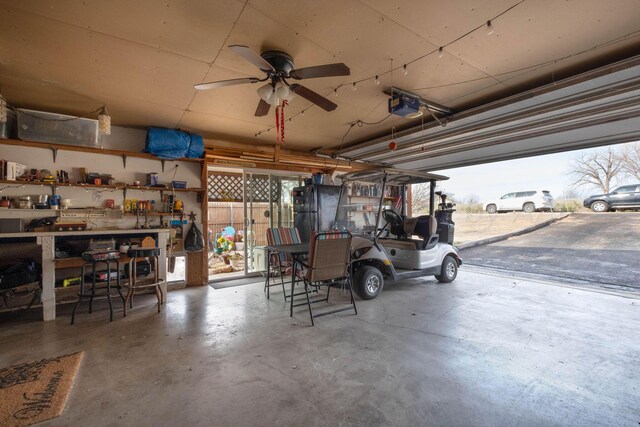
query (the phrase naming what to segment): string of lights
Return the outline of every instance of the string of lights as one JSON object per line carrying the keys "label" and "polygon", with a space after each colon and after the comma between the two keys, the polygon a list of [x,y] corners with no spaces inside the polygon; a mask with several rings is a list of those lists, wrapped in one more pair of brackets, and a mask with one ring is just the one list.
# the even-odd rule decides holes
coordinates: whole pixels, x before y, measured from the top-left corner
{"label": "string of lights", "polygon": [[[485,22],[471,29],[449,42],[412,60],[409,61],[400,66],[394,67],[392,66],[388,71],[380,72],[374,75],[362,78],[349,83],[344,83],[339,85],[331,91],[337,98],[339,89],[346,86],[351,86],[353,92],[357,89],[357,85],[363,82],[372,80],[376,86],[380,84],[380,77],[388,74],[393,75],[393,72],[402,69],[402,75],[407,76],[409,72],[408,66],[429,56],[436,54],[440,57],[445,53],[443,49],[467,37],[479,29],[486,28],[487,34],[492,34],[494,31],[493,22],[527,0],[521,0],[511,6]],[[299,112],[291,116],[288,120],[292,122],[294,118],[300,115],[304,117],[304,112],[316,104],[310,104]],[[276,126],[271,126],[263,130],[253,134],[257,137],[264,133],[268,132]]]}
{"label": "string of lights", "polygon": [[2,187],[0,187],[0,192],[1,194],[4,190],[11,189],[15,189],[22,188],[26,186],[26,184],[21,184],[23,185],[6,185]]}
{"label": "string of lights", "polygon": [[[514,79],[520,78],[527,74],[537,70],[596,50],[611,45],[621,42],[634,37],[640,34],[640,30],[636,30],[626,34],[570,54],[565,55],[524,67],[513,69],[499,73],[482,77],[438,85],[407,89],[412,92],[416,92],[456,86],[494,78],[496,82],[489,86],[486,86],[479,90],[485,90],[490,87],[508,82]],[[380,85],[380,77],[400,69],[408,71],[405,67],[431,55],[436,54],[440,59],[444,54],[445,48],[477,31],[482,28],[486,28],[487,34],[492,34],[494,30],[494,24],[497,19],[525,1],[522,0],[502,12],[486,22],[470,30],[446,44],[406,63],[401,66],[393,67],[388,71],[381,73],[349,83],[344,83],[340,85],[333,90],[334,95],[338,97],[338,90],[342,87],[351,85],[353,91],[357,84],[371,79],[375,85]],[[356,121],[349,124],[347,131],[341,141],[341,148],[344,144],[344,140]],[[475,91],[460,96],[462,97],[472,95]],[[314,104],[310,104],[303,111],[311,108]],[[265,131],[261,131],[254,135],[258,136]],[[512,75],[506,79],[501,77]],[[291,117],[296,117],[299,113]]]}
{"label": "string of lights", "polygon": [[[633,37],[640,34],[640,29],[605,42],[590,47],[577,52],[528,66],[495,74],[491,76],[487,76],[466,80],[450,83],[425,87],[415,88],[410,89],[414,92],[424,90],[429,90],[454,86],[503,76],[524,71],[530,72],[575,57],[598,49]],[[518,75],[502,81],[503,82],[520,77],[525,74],[518,74]]]}

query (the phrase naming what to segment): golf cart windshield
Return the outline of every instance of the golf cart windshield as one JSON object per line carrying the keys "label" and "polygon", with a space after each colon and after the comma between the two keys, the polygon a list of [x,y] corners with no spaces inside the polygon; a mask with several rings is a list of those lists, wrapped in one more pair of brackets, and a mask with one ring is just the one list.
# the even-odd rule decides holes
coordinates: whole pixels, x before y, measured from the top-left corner
{"label": "golf cart windshield", "polygon": [[350,230],[353,235],[373,236],[378,228],[378,217],[385,210],[392,210],[399,215],[406,215],[405,208],[406,199],[405,195],[407,186],[414,183],[434,182],[448,179],[446,176],[393,169],[379,169],[368,171],[362,171],[345,174],[341,177],[343,184],[339,203],[336,214],[335,228]]}

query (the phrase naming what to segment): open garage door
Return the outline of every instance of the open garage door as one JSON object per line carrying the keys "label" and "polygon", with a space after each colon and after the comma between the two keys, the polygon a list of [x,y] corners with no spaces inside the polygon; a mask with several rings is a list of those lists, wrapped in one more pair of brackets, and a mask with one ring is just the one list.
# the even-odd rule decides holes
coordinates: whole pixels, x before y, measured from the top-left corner
{"label": "open garage door", "polygon": [[471,165],[640,140],[640,55],[633,58],[468,111],[447,117],[442,126],[435,122],[417,126],[398,134],[394,139],[397,144],[395,152],[389,149],[390,137],[385,137],[344,149],[338,154],[350,159],[364,160],[407,169],[433,171]]}

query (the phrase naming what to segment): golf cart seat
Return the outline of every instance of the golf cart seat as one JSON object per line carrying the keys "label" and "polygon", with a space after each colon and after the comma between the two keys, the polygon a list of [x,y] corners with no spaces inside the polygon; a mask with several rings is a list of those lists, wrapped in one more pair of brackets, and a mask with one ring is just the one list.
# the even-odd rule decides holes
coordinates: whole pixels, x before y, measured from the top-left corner
{"label": "golf cart seat", "polygon": [[[398,240],[414,242],[416,250],[426,250],[435,247],[439,239],[437,232],[437,221],[435,217],[430,215],[424,215],[414,218],[404,217],[401,222],[396,222],[391,225],[391,233],[397,236]],[[414,234],[422,238],[421,240],[409,238]]]}

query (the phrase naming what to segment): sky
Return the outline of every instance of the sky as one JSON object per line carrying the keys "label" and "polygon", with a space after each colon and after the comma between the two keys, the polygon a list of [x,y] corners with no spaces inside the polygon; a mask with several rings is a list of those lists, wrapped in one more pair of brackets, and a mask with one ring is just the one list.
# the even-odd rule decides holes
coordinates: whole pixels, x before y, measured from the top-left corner
{"label": "sky", "polygon": [[[592,149],[574,151],[480,165],[437,171],[433,171],[451,178],[442,183],[443,191],[453,194],[456,201],[462,201],[471,195],[477,196],[481,202],[486,202],[490,199],[495,199],[509,192],[539,190],[549,190],[555,199],[563,198],[563,192],[571,187],[572,179],[569,175],[572,160],[582,153],[607,150],[606,146]],[[592,187],[582,187],[577,190],[585,196],[602,192]],[[621,149],[625,144],[611,146],[616,149]]]}

